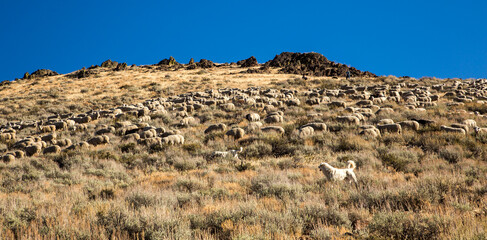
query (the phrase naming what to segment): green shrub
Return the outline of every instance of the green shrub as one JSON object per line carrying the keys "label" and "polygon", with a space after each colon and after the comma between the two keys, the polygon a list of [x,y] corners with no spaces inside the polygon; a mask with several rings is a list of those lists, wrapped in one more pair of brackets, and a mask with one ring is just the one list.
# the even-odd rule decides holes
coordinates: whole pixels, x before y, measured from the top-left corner
{"label": "green shrub", "polygon": [[379,155],[384,164],[388,165],[392,167],[397,171],[407,172],[412,169],[410,169],[410,165],[413,164],[418,163],[418,158],[419,160],[418,154],[412,151],[408,150],[393,149],[393,150],[386,149],[382,149],[380,150],[379,151]]}
{"label": "green shrub", "polygon": [[135,209],[138,209],[142,207],[148,207],[153,205],[156,201],[156,199],[154,195],[144,192],[134,192],[125,198],[125,200],[129,206]]}
{"label": "green shrub", "polygon": [[448,162],[452,164],[454,164],[460,162],[463,158],[463,151],[461,147],[454,145],[456,146],[447,146],[439,150],[439,156]]}
{"label": "green shrub", "polygon": [[294,185],[288,182],[283,176],[277,175],[273,175],[263,174],[265,175],[260,175],[252,179],[250,187],[251,191],[259,196],[274,196],[280,199],[284,199],[289,197],[294,198],[298,196],[298,194],[302,192],[301,185]]}
{"label": "green shrub", "polygon": [[392,213],[378,213],[373,217],[373,221],[368,227],[371,235],[378,238],[395,239],[439,239],[443,233],[447,233],[449,229],[448,228],[450,221],[443,216],[424,216],[420,214],[410,214],[403,212],[394,212]]}
{"label": "green shrub", "polygon": [[272,155],[273,150],[271,145],[263,142],[258,141],[260,142],[255,142],[245,147],[245,152],[244,150],[241,154],[244,158],[248,159],[249,158],[261,158],[263,157]]}

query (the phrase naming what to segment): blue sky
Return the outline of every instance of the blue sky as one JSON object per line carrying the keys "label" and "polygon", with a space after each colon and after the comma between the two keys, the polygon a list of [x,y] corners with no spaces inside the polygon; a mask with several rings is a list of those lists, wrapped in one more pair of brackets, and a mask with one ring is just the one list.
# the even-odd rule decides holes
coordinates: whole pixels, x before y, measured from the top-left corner
{"label": "blue sky", "polygon": [[43,68],[65,73],[100,63],[107,59],[134,64],[153,64],[172,55],[180,62],[187,63],[192,56],[197,61],[204,58],[217,62],[231,62],[254,56],[263,63],[284,51],[321,53],[331,60],[343,63],[381,75],[411,76],[415,77],[430,76],[445,78],[487,77],[487,0],[441,1],[414,0],[406,1],[376,0],[322,1],[238,1],[234,0],[214,1],[101,1],[55,1],[19,0],[15,1],[0,1],[0,80],[11,80],[28,72]]}

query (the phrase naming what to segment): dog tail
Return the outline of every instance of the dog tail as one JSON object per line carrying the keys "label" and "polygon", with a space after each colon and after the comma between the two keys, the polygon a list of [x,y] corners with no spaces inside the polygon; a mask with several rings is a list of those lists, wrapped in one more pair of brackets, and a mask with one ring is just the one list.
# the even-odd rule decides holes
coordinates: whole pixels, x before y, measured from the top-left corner
{"label": "dog tail", "polygon": [[350,160],[349,162],[348,160],[349,166],[348,164],[348,168],[355,169],[356,167],[356,166],[355,162]]}

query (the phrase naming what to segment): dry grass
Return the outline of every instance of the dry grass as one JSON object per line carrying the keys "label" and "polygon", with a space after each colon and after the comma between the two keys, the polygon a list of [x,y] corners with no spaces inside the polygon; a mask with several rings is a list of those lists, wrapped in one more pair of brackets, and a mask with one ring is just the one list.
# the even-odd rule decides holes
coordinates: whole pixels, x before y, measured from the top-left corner
{"label": "dry grass", "polygon": [[[140,145],[123,143],[116,135],[110,135],[112,144],[51,156],[27,157],[6,163],[0,161],[0,239],[485,239],[487,226],[487,142],[472,134],[461,136],[428,129],[417,132],[406,131],[402,134],[386,134],[376,139],[358,135],[359,128],[333,122],[333,117],[344,113],[340,109],[332,110],[322,106],[308,106],[285,109],[286,123],[277,124],[287,129],[284,136],[259,133],[249,134],[237,142],[220,134],[204,135],[205,126],[216,122],[245,127],[244,113],[258,110],[238,108],[236,112],[225,112],[214,108],[196,113],[200,119],[209,118],[203,125],[180,129],[186,137],[185,145],[154,149]],[[252,86],[305,89],[325,86],[336,89],[345,79],[317,78],[304,82],[294,75],[272,74],[243,74],[241,68],[225,67],[208,69],[165,71],[141,68],[119,72],[101,71],[94,77],[79,80],[58,76],[35,80],[23,80],[0,89],[2,117],[0,121],[43,118],[55,112],[81,112],[90,109],[108,108],[127,103],[133,104],[154,97],[165,97],[190,91],[200,91],[221,86],[244,88]],[[385,117],[398,121],[415,116],[426,116],[440,123],[457,122],[465,117],[440,101],[439,106],[428,108],[426,113],[415,112],[390,104],[397,111]],[[358,189],[343,182],[328,183],[316,167],[324,161],[338,167],[344,167],[349,159],[357,162]],[[319,132],[307,139],[299,139],[293,131],[304,123],[313,121],[305,115],[310,111],[324,114],[317,119],[334,127],[334,132]],[[208,154],[215,150],[231,149],[243,145],[244,166],[232,159],[208,159]],[[58,138],[68,138],[78,142],[92,135],[93,129],[86,132],[59,132]],[[169,127],[179,122],[178,118],[162,117],[151,121],[151,125]],[[374,83],[399,81],[396,77],[376,79]],[[113,124],[113,120],[102,119],[90,124]],[[486,119],[470,116],[480,125],[487,125]],[[374,84],[361,80],[354,80],[354,84]],[[33,133],[23,131],[18,139]],[[6,148],[11,143],[3,142]]]}

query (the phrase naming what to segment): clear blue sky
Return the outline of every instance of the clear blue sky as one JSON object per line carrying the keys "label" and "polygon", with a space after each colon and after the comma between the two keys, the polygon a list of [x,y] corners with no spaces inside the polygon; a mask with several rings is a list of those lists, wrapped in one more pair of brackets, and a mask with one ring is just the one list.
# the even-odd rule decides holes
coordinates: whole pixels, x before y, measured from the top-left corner
{"label": "clear blue sky", "polygon": [[115,1],[93,0],[75,1],[1,0],[0,5],[0,80],[10,80],[37,69],[46,68],[63,74],[110,59],[131,64],[153,64],[172,55],[180,62],[187,63],[192,56],[197,61],[204,58],[217,62],[228,62],[240,60],[254,55],[259,62],[264,62],[284,51],[308,52],[312,51],[324,54],[328,59],[346,64],[381,75],[454,77],[469,78],[487,77],[487,0],[439,1],[418,0],[402,1],[381,0],[315,1],[252,1],[225,0],[221,1]]}

